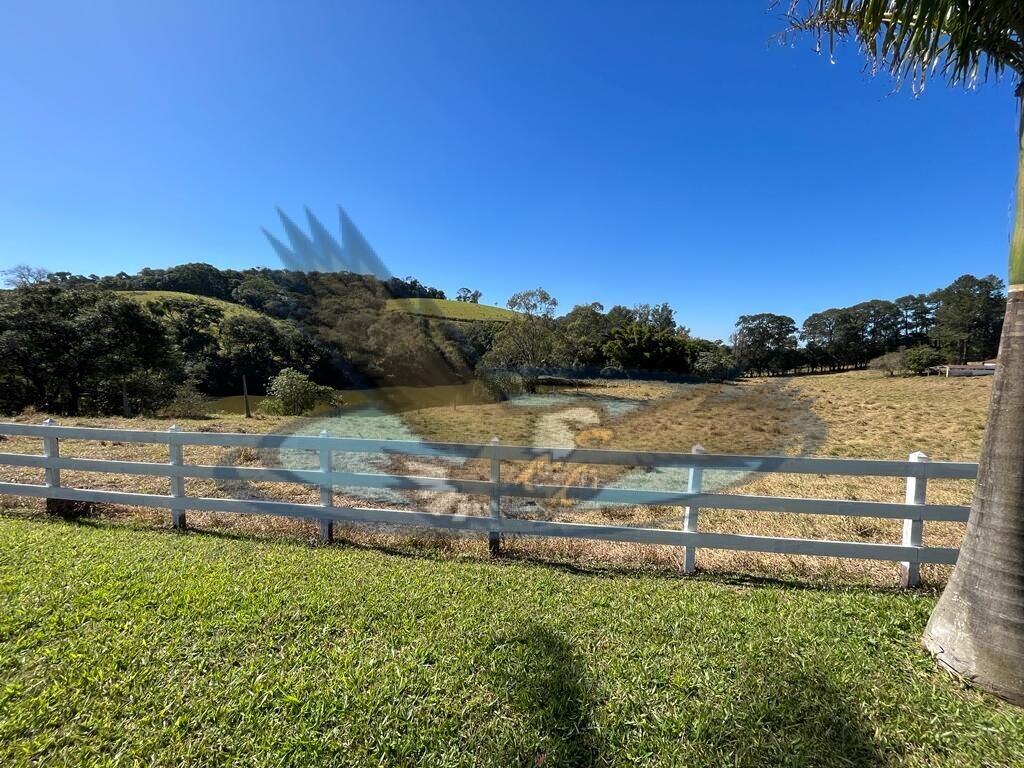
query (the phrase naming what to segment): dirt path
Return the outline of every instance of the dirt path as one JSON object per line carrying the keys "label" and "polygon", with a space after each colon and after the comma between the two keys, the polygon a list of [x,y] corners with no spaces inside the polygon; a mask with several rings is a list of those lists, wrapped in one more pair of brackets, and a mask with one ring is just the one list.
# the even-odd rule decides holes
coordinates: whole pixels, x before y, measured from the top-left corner
{"label": "dirt path", "polygon": [[575,438],[578,433],[586,428],[599,425],[601,421],[601,416],[595,408],[575,407],[553,413],[545,414],[540,417],[535,429],[533,444],[537,446],[561,448],[575,448]]}

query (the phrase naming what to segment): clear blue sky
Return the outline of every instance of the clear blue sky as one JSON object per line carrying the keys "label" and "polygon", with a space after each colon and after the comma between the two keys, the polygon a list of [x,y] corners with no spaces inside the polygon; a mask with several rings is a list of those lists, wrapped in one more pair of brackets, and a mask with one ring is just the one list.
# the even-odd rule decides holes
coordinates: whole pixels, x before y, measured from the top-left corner
{"label": "clear blue sky", "polygon": [[542,285],[567,309],[577,302],[670,302],[679,320],[700,335],[725,338],[739,314],[771,310],[801,319],[813,310],[938,288],[964,272],[1005,275],[1014,161],[1015,110],[1009,82],[964,94],[934,82],[919,100],[882,78],[869,79],[852,47],[836,58],[815,55],[809,38],[788,49],[769,42],[782,23],[763,0],[708,3],[488,2],[176,2],[10,4],[0,27],[0,104],[0,269],[20,262],[83,273],[113,273],[198,260],[233,268],[279,265],[259,227],[282,233],[274,207],[300,217],[304,204],[333,226],[335,204],[342,203],[395,275],[413,275],[452,294],[461,286],[481,289],[487,303],[502,304],[513,291]]}

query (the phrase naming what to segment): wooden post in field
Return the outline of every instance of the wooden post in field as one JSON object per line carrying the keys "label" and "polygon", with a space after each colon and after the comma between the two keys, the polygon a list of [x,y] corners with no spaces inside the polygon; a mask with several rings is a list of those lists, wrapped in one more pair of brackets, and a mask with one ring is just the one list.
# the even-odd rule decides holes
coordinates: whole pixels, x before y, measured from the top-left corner
{"label": "wooden post in field", "polygon": [[242,378],[243,395],[244,411],[244,418],[252,418],[246,377],[243,373]]}
{"label": "wooden post in field", "polygon": [[[500,442],[499,438],[495,436],[491,441],[490,480],[494,485],[491,490],[489,502],[489,512],[492,519],[500,519],[500,494],[497,485],[500,481],[500,460],[497,455],[497,448]],[[488,531],[488,544],[490,555],[500,555],[500,531]]]}
{"label": "wooden post in field", "polygon": [[[320,505],[329,508],[333,506],[333,486],[330,479],[330,474],[333,470],[332,461],[332,451],[329,447],[319,449],[320,471],[325,474],[320,484]],[[333,520],[321,518],[319,522],[319,539],[322,544],[330,544],[333,540]],[[328,430],[324,429],[318,434],[322,438],[329,438]]]}
{"label": "wooden post in field", "polygon": [[[59,460],[59,439],[55,436],[48,435],[43,438],[43,454],[48,459]],[[45,482],[46,488],[60,488],[60,470],[56,467],[45,467]],[[47,512],[51,514],[59,514],[60,500],[48,497],[45,501]],[[48,418],[43,421],[43,426],[54,427],[58,423],[52,419]]]}
{"label": "wooden post in field", "polygon": [[[170,434],[168,441],[169,462],[172,467],[178,468],[170,478],[170,494],[173,499],[180,499],[184,497],[184,478],[180,473],[180,468],[183,464],[183,446],[174,438],[182,430],[176,425],[172,425],[168,430]],[[184,503],[172,505],[172,527],[176,530],[183,531],[186,527],[186,515]]]}
{"label": "wooden post in field", "polygon": [[[698,506],[689,505],[684,508],[683,525],[683,531],[696,533],[698,529]],[[689,478],[687,492],[692,493],[700,493],[702,489],[702,481],[703,469],[699,467],[691,467],[689,471]],[[683,573],[692,575],[696,569],[695,564],[696,548],[692,546],[685,546],[684,551]],[[691,454],[702,454],[707,453],[702,445],[698,444],[692,447]]]}
{"label": "wooden post in field", "polygon": [[[913,510],[913,516],[904,519],[902,541],[903,546],[921,547],[922,541],[923,524],[920,514],[920,510]],[[926,503],[927,478],[906,477],[906,485],[905,504],[910,505],[921,506]],[[900,583],[902,587],[915,587],[920,585],[920,561],[915,561],[900,562]],[[928,462],[928,456],[922,452],[917,452],[909,454],[909,462]]]}

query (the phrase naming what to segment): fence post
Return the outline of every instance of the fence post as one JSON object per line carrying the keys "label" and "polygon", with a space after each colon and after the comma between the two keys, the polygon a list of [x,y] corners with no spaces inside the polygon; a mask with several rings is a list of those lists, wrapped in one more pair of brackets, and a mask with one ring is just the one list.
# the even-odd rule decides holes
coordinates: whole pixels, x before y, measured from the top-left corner
{"label": "fence post", "polygon": [[[326,507],[333,507],[333,486],[328,475],[333,471],[332,448],[319,448],[320,470],[325,475],[320,484],[320,505]],[[333,540],[333,520],[320,518],[319,523],[319,541],[324,544],[330,544]],[[324,429],[318,434],[322,438],[329,437],[328,431]]]}
{"label": "fence post", "polygon": [[[914,510],[913,516],[905,519],[903,525],[902,546],[920,547],[922,543],[922,536],[923,524],[920,514],[920,510]],[[905,503],[909,505],[920,506],[926,504],[927,478],[907,477]],[[920,562],[900,562],[900,583],[902,587],[915,587],[920,585]],[[928,456],[922,452],[917,452],[909,454],[909,462],[928,462]]]}
{"label": "fence post", "polygon": [[[698,532],[698,513],[699,507],[689,505],[684,508],[683,523],[683,530],[687,532]],[[687,492],[692,493],[700,493],[702,489],[702,481],[703,469],[699,467],[691,467],[689,471],[689,478]],[[685,545],[683,570],[684,574],[693,574],[696,569],[695,565],[696,547]],[[696,454],[702,454],[707,453],[702,445],[698,444],[693,446],[691,453]]]}
{"label": "fence post", "polygon": [[[489,502],[489,512],[492,519],[500,519],[500,493],[497,485],[500,481],[500,460],[497,455],[497,448],[500,442],[496,435],[491,441],[490,481],[494,484],[491,490]],[[500,551],[500,531],[493,530],[488,532],[488,547],[490,555],[498,555]]]}
{"label": "fence post", "polygon": [[[43,437],[43,454],[46,458],[53,459],[59,458],[59,440],[56,436],[48,435]],[[48,467],[44,469],[45,483],[46,488],[60,488],[60,470],[55,467]],[[60,500],[47,497],[45,501],[47,512],[51,514],[60,514]],[[44,426],[50,427],[57,426],[57,422],[49,417],[42,422]]]}
{"label": "fence post", "polygon": [[[59,438],[54,435],[47,435],[43,437],[43,453],[46,458],[59,458]],[[55,467],[47,467],[45,470],[45,485],[49,488],[60,488],[60,470]],[[45,426],[50,427],[57,426],[57,422],[50,418],[46,418],[42,423]]]}
{"label": "fence post", "polygon": [[[172,467],[179,468],[183,465],[183,447],[175,438],[176,434],[180,433],[180,427],[173,425],[168,430],[170,434],[168,440],[169,462]],[[184,531],[186,527],[186,511],[183,503],[172,503],[172,527],[176,530]],[[180,499],[184,497],[184,479],[179,470],[173,470],[170,480],[170,494],[173,499]]]}

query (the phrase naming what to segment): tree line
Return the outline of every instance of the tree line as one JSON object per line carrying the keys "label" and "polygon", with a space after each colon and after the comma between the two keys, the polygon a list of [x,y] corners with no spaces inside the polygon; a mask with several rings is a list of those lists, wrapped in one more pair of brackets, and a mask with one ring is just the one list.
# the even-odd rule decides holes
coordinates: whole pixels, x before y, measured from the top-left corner
{"label": "tree line", "polygon": [[[859,368],[886,354],[909,352],[917,362],[960,362],[995,355],[1004,302],[1002,281],[966,275],[935,292],[814,313],[798,329],[793,318],[766,313],[740,316],[730,343],[694,337],[667,303],[605,308],[599,303],[582,304],[557,317],[558,301],[542,288],[518,292],[507,303],[518,314],[510,322],[454,321],[387,310],[388,298],[444,298],[444,292],[411,278],[383,280],[351,273],[305,273],[273,269],[221,270],[206,264],[186,264],[164,270],[142,269],[137,275],[85,276],[20,267],[6,275],[13,288],[0,294],[0,411],[11,413],[29,406],[65,414],[154,412],[179,397],[239,394],[244,376],[250,392],[260,395],[281,370],[297,371],[320,385],[334,388],[465,382],[479,376],[499,393],[535,389],[542,376],[651,375],[693,376],[705,379]],[[226,303],[151,293],[142,304],[129,291],[181,292]],[[459,299],[479,301],[479,292],[462,289]]]}
{"label": "tree line", "polygon": [[748,373],[768,375],[802,371],[836,371],[865,368],[875,359],[901,352],[908,371],[919,372],[928,366],[943,363],[964,363],[992,358],[997,354],[1006,300],[1003,281],[992,275],[982,278],[964,274],[947,286],[926,294],[909,295],[892,300],[870,300],[850,307],[829,309],[809,315],[799,329],[792,317],[767,313],[740,316],[732,339],[734,353],[738,364]]}
{"label": "tree line", "polygon": [[492,341],[478,363],[478,370],[485,378],[511,377],[529,392],[535,389],[542,374],[554,372],[572,375],[583,373],[625,374],[631,372],[647,374],[695,375],[708,378],[721,378],[739,372],[728,347],[720,342],[692,337],[688,329],[676,323],[674,310],[666,303],[656,305],[642,304],[631,308],[616,304],[606,312],[599,302],[578,305],[561,317],[555,317],[558,301],[542,288],[515,293],[507,302],[519,315],[495,329]]}

